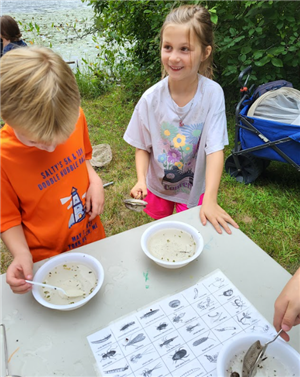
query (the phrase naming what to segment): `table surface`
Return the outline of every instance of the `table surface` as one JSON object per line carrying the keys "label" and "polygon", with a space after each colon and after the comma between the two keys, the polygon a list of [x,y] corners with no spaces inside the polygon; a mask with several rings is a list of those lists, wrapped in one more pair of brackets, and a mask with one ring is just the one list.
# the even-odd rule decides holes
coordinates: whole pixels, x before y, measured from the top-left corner
{"label": "table surface", "polygon": [[[232,228],[232,235],[225,234],[219,235],[209,223],[204,227],[199,221],[199,206],[158,221],[172,220],[186,222],[199,230],[204,239],[204,249],[200,257],[184,268],[171,270],[160,267],[146,257],[142,251],[140,244],[141,235],[151,223],[133,229],[77,249],[75,251],[90,254],[100,260],[105,272],[105,280],[100,292],[86,305],[76,310],[66,312],[53,310],[43,307],[34,300],[32,294],[14,295],[5,281],[5,274],[1,276],[0,282],[2,295],[1,321],[6,327],[10,360],[10,372],[24,377],[35,376],[98,376],[95,360],[87,340],[87,336],[105,327],[111,322],[144,307],[161,298],[171,295],[197,283],[200,279],[219,268],[271,324],[273,320],[274,302],[291,275],[239,230]],[[290,331],[291,340],[290,345],[300,352],[300,325]],[[34,271],[45,262],[41,261],[34,265]]]}

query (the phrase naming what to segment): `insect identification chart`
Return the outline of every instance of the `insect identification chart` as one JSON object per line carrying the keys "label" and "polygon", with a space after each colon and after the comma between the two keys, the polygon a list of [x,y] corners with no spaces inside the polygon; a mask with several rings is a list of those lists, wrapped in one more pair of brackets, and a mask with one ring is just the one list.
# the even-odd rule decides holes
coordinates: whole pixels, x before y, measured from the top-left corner
{"label": "insect identification chart", "polygon": [[184,290],[130,315],[87,337],[102,376],[125,377],[130,376],[139,377],[217,377],[216,366],[218,356],[223,344],[242,332],[260,332],[272,335],[276,333],[274,329],[220,270],[216,270],[196,284]]}

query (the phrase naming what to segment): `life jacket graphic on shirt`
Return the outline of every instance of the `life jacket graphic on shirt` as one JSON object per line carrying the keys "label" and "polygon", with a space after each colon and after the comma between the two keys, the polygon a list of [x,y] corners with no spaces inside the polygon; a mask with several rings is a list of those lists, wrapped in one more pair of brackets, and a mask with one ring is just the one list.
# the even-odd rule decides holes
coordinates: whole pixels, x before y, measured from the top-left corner
{"label": "life jacket graphic on shirt", "polygon": [[[82,202],[76,188],[72,186],[71,195],[71,196],[60,199],[62,205],[63,205],[70,201],[70,205],[66,208],[68,209],[72,208],[72,213],[70,217],[68,227],[70,228],[75,224],[80,222],[85,218],[86,214],[85,207]],[[82,198],[84,198],[86,194],[85,192],[82,196]]]}

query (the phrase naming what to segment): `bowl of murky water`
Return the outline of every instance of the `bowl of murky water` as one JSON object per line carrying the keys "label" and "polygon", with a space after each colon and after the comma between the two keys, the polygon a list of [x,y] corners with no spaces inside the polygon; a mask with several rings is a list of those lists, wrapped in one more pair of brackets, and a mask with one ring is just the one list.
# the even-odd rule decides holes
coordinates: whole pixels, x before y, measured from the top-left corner
{"label": "bowl of murky water", "polygon": [[203,239],[199,231],[195,228],[186,223],[174,221],[158,221],[149,226],[143,234],[141,240],[141,246],[146,256],[162,267],[173,269],[185,266],[199,257],[203,249]]}
{"label": "bowl of murky water", "polygon": [[[246,353],[251,345],[258,340],[263,345],[274,337],[272,336],[259,333],[244,333],[236,336],[223,345],[217,359],[217,377],[237,377],[248,376],[248,372],[247,367],[243,373],[244,358]],[[271,343],[267,348],[264,356],[257,369],[255,377],[296,376],[300,376],[300,356],[297,351],[280,338],[278,338],[275,342]]]}
{"label": "bowl of murky water", "polygon": [[[74,310],[84,305],[94,297],[99,292],[104,280],[104,271],[100,262],[95,258],[90,255],[82,253],[63,253],[51,258],[38,269],[34,276],[33,282],[45,284],[45,286],[32,285],[32,293],[35,299],[42,305],[49,308],[63,311]],[[49,286],[61,288],[65,293],[60,290],[50,288]]]}

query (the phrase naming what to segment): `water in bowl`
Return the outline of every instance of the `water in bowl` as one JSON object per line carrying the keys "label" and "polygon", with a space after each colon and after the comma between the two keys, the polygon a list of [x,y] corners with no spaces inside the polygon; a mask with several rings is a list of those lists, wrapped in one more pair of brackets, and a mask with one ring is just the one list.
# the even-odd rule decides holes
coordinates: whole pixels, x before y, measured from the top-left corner
{"label": "water in bowl", "polygon": [[187,232],[180,229],[171,228],[169,229],[163,229],[158,231],[149,237],[148,244],[148,248],[150,253],[155,257],[160,260],[168,262],[176,262],[183,261],[191,257],[195,254],[196,250],[196,243],[192,235]]}
{"label": "water in bowl", "polygon": [[[258,367],[256,372],[255,377],[264,377],[293,376],[288,366],[283,365],[281,361],[274,357],[270,356],[266,353],[261,363]],[[239,354],[234,356],[234,358],[230,360],[228,369],[227,370],[228,373],[226,377],[234,376],[233,372],[237,373],[242,377],[243,374],[242,371],[243,362],[246,351]]]}
{"label": "water in bowl", "polygon": [[51,270],[44,279],[42,283],[49,284],[60,287],[67,291],[70,290],[80,290],[85,292],[82,296],[69,298],[58,291],[49,289],[46,287],[41,288],[42,292],[42,297],[47,301],[53,304],[58,305],[65,305],[72,304],[81,300],[89,295],[97,285],[97,281],[96,276],[93,270],[89,267],[81,264],[73,263],[69,263],[60,265]]}

